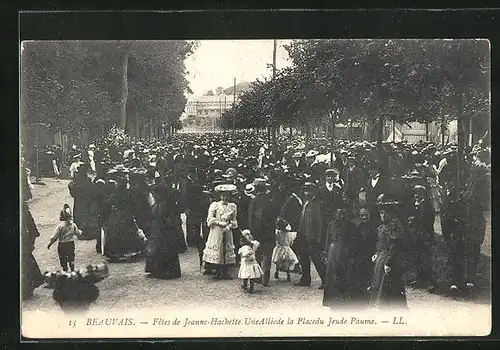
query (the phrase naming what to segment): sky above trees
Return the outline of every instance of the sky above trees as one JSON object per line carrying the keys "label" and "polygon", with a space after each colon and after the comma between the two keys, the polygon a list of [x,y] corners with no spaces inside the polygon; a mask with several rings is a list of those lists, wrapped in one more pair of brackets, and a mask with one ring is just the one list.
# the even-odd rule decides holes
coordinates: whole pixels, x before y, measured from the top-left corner
{"label": "sky above trees", "polygon": [[[187,78],[190,88],[196,96],[205,94],[209,90],[215,90],[219,85],[225,88],[233,85],[233,80],[236,76],[237,83],[243,81],[251,82],[259,78],[268,77],[272,75],[272,68],[268,67],[272,62],[273,40],[204,40],[198,42],[198,46],[192,55],[186,61],[186,68],[188,72]],[[292,40],[278,40],[277,57],[277,67],[280,69],[290,65],[291,63],[288,59],[288,54],[284,47],[285,44],[289,44]]]}

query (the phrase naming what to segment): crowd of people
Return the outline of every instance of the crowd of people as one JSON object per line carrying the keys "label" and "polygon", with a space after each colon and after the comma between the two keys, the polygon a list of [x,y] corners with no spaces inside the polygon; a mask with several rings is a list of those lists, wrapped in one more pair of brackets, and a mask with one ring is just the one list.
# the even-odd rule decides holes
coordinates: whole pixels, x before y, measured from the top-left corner
{"label": "crowd of people", "polygon": [[[460,182],[457,182],[458,166],[457,145],[438,145],[428,142],[410,144],[405,142],[376,144],[368,142],[337,140],[333,146],[325,139],[305,140],[301,137],[279,136],[275,147],[269,144],[266,135],[253,132],[235,133],[177,134],[166,140],[134,140],[114,135],[99,139],[84,149],[72,148],[69,191],[74,200],[72,219],[81,232],[80,239],[96,240],[96,253],[106,256],[110,262],[132,261],[145,256],[145,273],[154,278],[170,279],[182,277],[179,257],[189,246],[198,248],[201,272],[216,279],[233,279],[233,266],[239,266],[238,274],[244,290],[253,293],[255,285],[270,286],[272,269],[277,280],[283,272],[291,283],[293,274],[301,275],[295,286],[311,286],[311,261],[321,279],[325,306],[362,304],[380,306],[406,306],[403,259],[411,262],[415,277],[410,286],[435,292],[438,286],[433,258],[436,235],[434,227],[436,215],[440,215],[441,229],[448,251],[451,276],[450,292],[461,293],[474,289],[480,248],[485,236],[485,211],[489,205],[490,149],[480,142],[462,152]],[[31,238],[25,240],[30,246],[23,261],[23,280],[29,296],[41,281],[32,277],[40,273],[32,254],[34,237],[38,235],[30,214],[25,216],[23,233]],[[186,234],[182,227],[181,213],[186,215]],[[24,193],[30,193],[27,180]]]}

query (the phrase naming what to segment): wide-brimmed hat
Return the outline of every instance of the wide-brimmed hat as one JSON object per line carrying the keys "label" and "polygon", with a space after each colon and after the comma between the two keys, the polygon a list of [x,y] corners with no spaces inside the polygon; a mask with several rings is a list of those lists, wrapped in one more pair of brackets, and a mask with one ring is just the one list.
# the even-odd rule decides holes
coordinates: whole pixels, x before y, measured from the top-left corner
{"label": "wide-brimmed hat", "polygon": [[421,185],[417,185],[413,187],[413,190],[416,192],[426,192],[427,190],[427,188],[425,186]]}
{"label": "wide-brimmed hat", "polygon": [[398,207],[400,204],[400,202],[396,200],[388,198],[385,198],[375,204],[380,208],[384,208],[391,209]]}
{"label": "wide-brimmed hat", "polygon": [[333,168],[328,168],[330,169],[326,169],[325,174],[324,172],[325,176],[330,175],[338,175],[339,173],[339,171],[337,169]]}
{"label": "wide-brimmed hat", "polygon": [[117,173],[129,173],[129,169],[122,164],[119,164],[114,167],[114,169],[115,169]]}
{"label": "wide-brimmed hat", "polygon": [[276,221],[276,229],[286,231],[291,231],[291,227],[289,223],[287,221],[280,217],[278,217]]}
{"label": "wide-brimmed hat", "polygon": [[315,183],[307,181],[308,182],[306,182],[302,185],[303,189],[317,189],[317,185]]}
{"label": "wide-brimmed hat", "polygon": [[134,168],[130,170],[130,173],[136,175],[146,175],[148,171],[147,170],[147,169],[140,167],[142,168]]}
{"label": "wide-brimmed hat", "polygon": [[258,178],[254,179],[253,183],[252,183],[255,188],[256,193],[257,192],[261,192],[265,190],[266,190],[267,187],[270,186],[267,179],[263,178]]}
{"label": "wide-brimmed hat", "polygon": [[243,236],[246,240],[250,241],[253,241],[254,239],[249,229],[245,229],[241,231],[241,232],[242,238]]}
{"label": "wide-brimmed hat", "polygon": [[235,185],[229,184],[220,184],[215,187],[215,191],[221,193],[223,192],[228,193],[236,192],[237,188]]}
{"label": "wide-brimmed hat", "polygon": [[244,192],[247,196],[253,194],[255,191],[255,186],[252,184],[247,184],[245,187]]}
{"label": "wide-brimmed hat", "polygon": [[238,173],[236,169],[231,167],[226,170],[226,175],[233,176],[237,176],[238,174]]}
{"label": "wide-brimmed hat", "polygon": [[309,150],[306,155],[306,157],[314,157],[318,155],[319,153],[318,151],[314,150]]}

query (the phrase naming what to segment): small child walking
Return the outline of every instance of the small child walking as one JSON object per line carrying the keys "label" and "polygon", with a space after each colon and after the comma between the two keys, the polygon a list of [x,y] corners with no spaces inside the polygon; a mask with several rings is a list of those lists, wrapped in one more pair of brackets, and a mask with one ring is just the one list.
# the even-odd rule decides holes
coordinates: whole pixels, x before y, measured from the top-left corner
{"label": "small child walking", "polygon": [[239,270],[238,277],[243,280],[242,289],[250,293],[254,293],[254,289],[255,281],[260,279],[263,275],[263,271],[261,267],[256,260],[255,253],[260,245],[260,243],[253,238],[248,229],[242,231],[241,240],[241,247],[238,252],[238,254],[241,258],[240,266]]}
{"label": "small child walking", "polygon": [[275,232],[276,238],[276,247],[273,249],[272,260],[276,265],[276,269],[274,277],[279,280],[279,272],[282,271],[286,272],[287,276],[287,281],[291,281],[290,272],[294,270],[299,261],[296,255],[291,248],[292,245],[297,235],[297,232],[291,232],[291,226],[284,220],[278,217],[276,224],[276,228]]}
{"label": "small child walking", "polygon": [[57,241],[59,241],[57,250],[61,266],[64,271],[74,271],[75,249],[75,242],[74,244],[75,237],[81,237],[82,232],[73,221],[71,209],[68,204],[64,204],[63,210],[60,213],[60,221],[62,221],[57,227],[55,235],[50,238],[50,241],[47,247],[49,249]]}

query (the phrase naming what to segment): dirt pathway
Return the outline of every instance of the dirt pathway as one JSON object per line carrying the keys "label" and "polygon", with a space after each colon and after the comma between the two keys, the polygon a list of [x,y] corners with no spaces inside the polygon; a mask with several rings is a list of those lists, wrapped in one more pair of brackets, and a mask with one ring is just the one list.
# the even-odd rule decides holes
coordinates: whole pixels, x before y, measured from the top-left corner
{"label": "dirt pathway", "polygon": [[[197,252],[193,247],[187,252],[180,255],[182,278],[168,281],[147,278],[144,272],[144,261],[131,263],[109,264],[110,277],[98,284],[101,293],[99,299],[91,308],[109,310],[123,310],[129,308],[161,307],[166,306],[184,307],[209,306],[220,308],[230,308],[234,310],[274,308],[282,306],[304,307],[322,305],[322,291],[318,290],[319,278],[314,268],[312,287],[295,287],[283,280],[277,281],[273,280],[268,288],[257,285],[255,296],[244,294],[240,289],[240,283],[237,279],[226,281],[214,281],[200,272]],[[34,192],[34,197],[30,202],[30,207],[41,235],[36,242],[35,256],[42,271],[57,270],[59,266],[55,245],[49,251],[46,246],[58,222],[59,211],[64,203],[73,204],[67,188],[68,180],[43,179],[47,186],[37,186]],[[413,308],[450,306],[464,308],[489,308],[483,303],[457,300],[407,288],[409,308]],[[85,266],[90,263],[100,263],[106,260],[95,252],[95,241],[77,241],[76,246],[76,267]],[[23,309],[49,311],[57,308],[51,297],[51,290],[41,287],[36,290],[33,298],[23,303]],[[489,237],[482,248],[489,253]],[[299,276],[295,275],[292,280],[297,281]]]}

